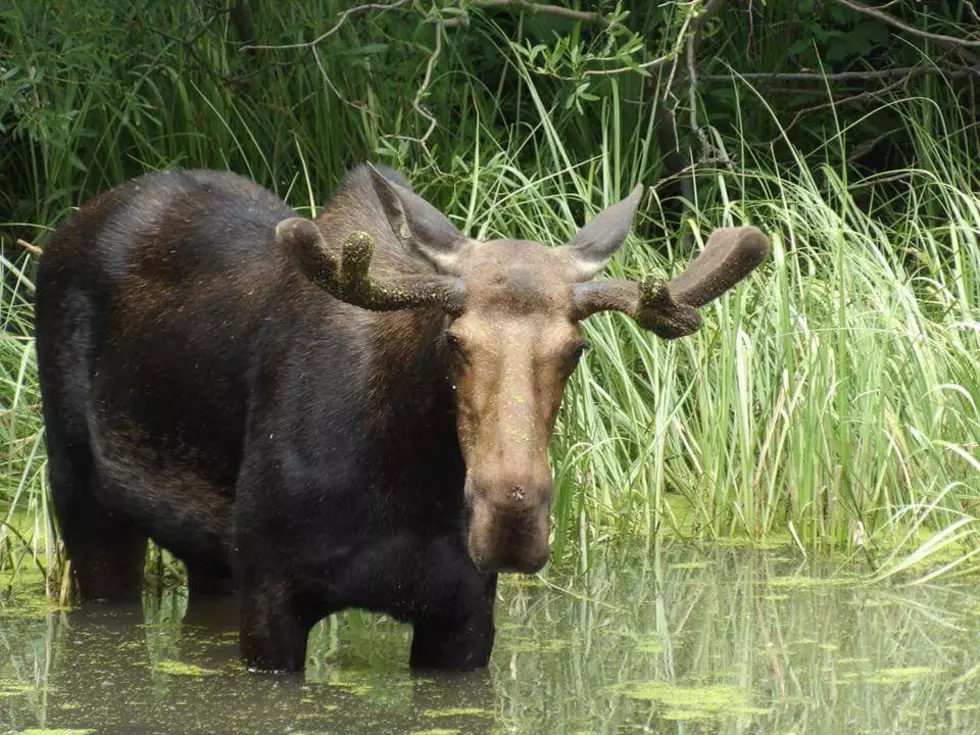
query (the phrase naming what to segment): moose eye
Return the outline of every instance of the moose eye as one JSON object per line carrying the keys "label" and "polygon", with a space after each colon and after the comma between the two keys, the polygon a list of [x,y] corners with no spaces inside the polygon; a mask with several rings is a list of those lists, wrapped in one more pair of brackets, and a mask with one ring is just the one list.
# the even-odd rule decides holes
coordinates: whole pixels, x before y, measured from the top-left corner
{"label": "moose eye", "polygon": [[452,332],[445,332],[445,340],[448,347],[453,354],[465,359],[466,355],[466,351],[462,344],[460,337],[456,334]]}
{"label": "moose eye", "polygon": [[574,348],[569,357],[569,362],[572,367],[576,366],[589,346],[587,342],[579,342]]}

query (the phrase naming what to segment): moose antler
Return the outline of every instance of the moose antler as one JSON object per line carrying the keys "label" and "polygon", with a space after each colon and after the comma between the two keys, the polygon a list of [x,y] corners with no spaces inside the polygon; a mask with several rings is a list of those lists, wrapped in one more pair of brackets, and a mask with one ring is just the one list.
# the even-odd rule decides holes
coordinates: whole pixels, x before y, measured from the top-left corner
{"label": "moose antler", "polygon": [[450,313],[460,312],[465,294],[465,286],[461,279],[449,276],[421,274],[395,277],[382,281],[370,275],[369,270],[376,243],[370,234],[356,231],[349,234],[343,243],[339,257],[330,252],[317,225],[311,220],[296,217],[284,220],[276,227],[276,241],[294,256],[305,273],[312,281],[339,300],[363,308],[376,311],[385,311],[427,306],[438,306]]}
{"label": "moose antler", "polygon": [[699,328],[702,321],[697,309],[715,299],[747,276],[768,256],[770,249],[769,241],[759,229],[754,227],[718,228],[712,232],[704,249],[680,275],[668,283],[650,276],[640,282],[611,280],[578,283],[575,287],[575,315],[580,319],[598,311],[615,310],[628,314],[641,326],[666,339],[673,339],[691,334]]}

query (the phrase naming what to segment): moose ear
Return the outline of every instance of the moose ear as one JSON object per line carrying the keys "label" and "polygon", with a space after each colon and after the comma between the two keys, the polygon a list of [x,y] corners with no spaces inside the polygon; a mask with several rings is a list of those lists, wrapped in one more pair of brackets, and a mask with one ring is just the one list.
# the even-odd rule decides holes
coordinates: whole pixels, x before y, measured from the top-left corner
{"label": "moose ear", "polygon": [[561,254],[573,263],[576,269],[576,281],[587,281],[598,275],[625,240],[630,230],[634,216],[640,202],[644,189],[643,184],[638,184],[628,197],[602,211],[586,225],[582,227],[571,241],[557,249]]}
{"label": "moose ear", "polygon": [[372,181],[392,230],[400,242],[410,251],[419,253],[443,273],[456,274],[455,266],[464,247],[469,241],[452,223],[449,219],[429,203],[410,190],[383,175],[379,170],[369,163]]}

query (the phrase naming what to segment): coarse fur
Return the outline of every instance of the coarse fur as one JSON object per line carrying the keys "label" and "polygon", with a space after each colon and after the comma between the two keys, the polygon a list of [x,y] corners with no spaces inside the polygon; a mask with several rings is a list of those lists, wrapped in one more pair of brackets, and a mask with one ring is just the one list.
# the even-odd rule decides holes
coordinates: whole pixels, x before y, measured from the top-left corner
{"label": "coarse fur", "polygon": [[[97,198],[69,219],[46,246],[38,274],[36,330],[52,493],[59,526],[84,598],[135,599],[139,591],[147,536],[186,562],[192,593],[229,591],[234,548],[241,571],[243,651],[250,663],[269,668],[302,668],[308,628],[327,614],[351,606],[386,612],[415,626],[412,664],[467,668],[485,665],[492,645],[492,608],[496,575],[477,571],[467,555],[464,540],[463,464],[456,439],[452,397],[440,335],[446,316],[435,308],[375,314],[340,302],[312,284],[274,244],[275,224],[295,213],[270,193],[231,173],[176,171],[145,176]],[[323,220],[327,228],[370,230],[378,242],[376,260],[380,271],[424,272],[427,266],[405,253],[386,229],[384,215],[363,167],[344,178]]]}
{"label": "coarse fur", "polygon": [[398,173],[365,165],[349,172],[316,221],[304,220],[273,194],[228,172],[176,171],[144,176],[92,200],[60,226],[45,249],[37,279],[37,350],[55,512],[83,598],[137,599],[148,537],[186,562],[192,598],[237,589],[241,599],[241,650],[250,667],[296,670],[304,666],[308,631],[319,618],[351,606],[383,612],[414,625],[411,666],[464,669],[486,666],[494,643],[493,604],[498,571],[537,571],[548,559],[548,518],[553,486],[547,449],[564,386],[583,349],[578,322],[597,310],[616,308],[667,339],[688,334],[701,324],[695,309],[734,285],[762,260],[769,244],[754,227],[718,230],[694,264],[671,284],[586,281],[599,273],[628,233],[643,188],[601,213],[562,248],[509,239],[477,244],[415,193]]}

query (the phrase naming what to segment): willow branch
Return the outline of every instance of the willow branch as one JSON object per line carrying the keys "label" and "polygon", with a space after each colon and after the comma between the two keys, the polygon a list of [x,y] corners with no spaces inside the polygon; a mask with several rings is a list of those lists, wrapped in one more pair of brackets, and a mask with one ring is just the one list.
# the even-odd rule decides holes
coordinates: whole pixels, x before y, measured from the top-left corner
{"label": "willow branch", "polygon": [[980,48],[980,41],[933,33],[922,30],[878,9],[853,0],[836,0],[841,4],[855,11],[876,19],[913,35],[945,44],[975,48]]}
{"label": "willow branch", "polygon": [[526,10],[535,14],[543,14],[619,30],[627,30],[625,26],[617,21],[613,21],[600,13],[577,10],[559,6],[533,2],[529,0],[474,0],[472,7],[480,9],[513,9]]}
{"label": "willow branch", "polygon": [[34,256],[39,257],[43,254],[43,249],[22,239],[19,238],[15,240],[16,244]]}
{"label": "willow branch", "polygon": [[709,82],[730,82],[734,78],[739,78],[764,82],[769,81],[780,82],[785,81],[832,82],[885,80],[934,74],[939,74],[956,77],[980,73],[980,68],[962,67],[951,69],[928,65],[868,71],[850,71],[827,74],[816,72],[790,72],[786,73],[754,72],[743,73],[735,72],[731,75],[702,75],[701,80]]}
{"label": "willow branch", "polygon": [[290,44],[272,45],[243,45],[241,50],[262,49],[266,50],[277,49],[292,49],[309,48],[319,44],[331,36],[343,27],[352,15],[360,14],[368,10],[375,10],[388,11],[405,5],[411,0],[396,0],[390,3],[368,3],[356,6],[342,12],[337,16],[337,20],[332,27],[311,41]]}
{"label": "willow branch", "polygon": [[437,60],[441,53],[444,28],[443,24],[436,24],[435,48],[427,61],[426,72],[422,82],[412,102],[412,108],[430,123],[424,135],[418,141],[427,151],[426,142],[437,126],[437,119],[421,105],[421,101],[430,86],[435,65]]}
{"label": "willow branch", "polygon": [[687,41],[687,60],[690,127],[697,134],[702,146],[702,153],[706,154],[709,149],[713,147],[698,123],[697,116],[697,88],[698,84],[697,53],[705,23],[720,9],[724,0],[708,0],[702,11],[697,15],[692,24]]}

